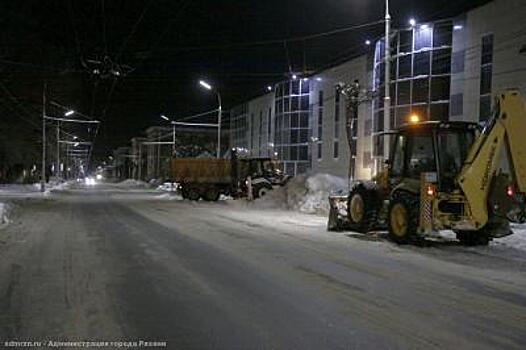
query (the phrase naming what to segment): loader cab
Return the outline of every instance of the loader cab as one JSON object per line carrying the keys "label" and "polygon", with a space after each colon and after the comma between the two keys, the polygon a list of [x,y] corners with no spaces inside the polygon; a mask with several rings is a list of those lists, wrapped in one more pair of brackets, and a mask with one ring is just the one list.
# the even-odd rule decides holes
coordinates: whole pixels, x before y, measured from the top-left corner
{"label": "loader cab", "polygon": [[392,143],[389,167],[389,176],[391,189],[403,182],[414,192],[418,193],[420,178],[421,174],[425,172],[437,173],[438,185],[441,191],[454,189],[456,177],[460,172],[469,150],[475,139],[478,128],[477,124],[464,122],[422,122],[403,126],[391,137]]}

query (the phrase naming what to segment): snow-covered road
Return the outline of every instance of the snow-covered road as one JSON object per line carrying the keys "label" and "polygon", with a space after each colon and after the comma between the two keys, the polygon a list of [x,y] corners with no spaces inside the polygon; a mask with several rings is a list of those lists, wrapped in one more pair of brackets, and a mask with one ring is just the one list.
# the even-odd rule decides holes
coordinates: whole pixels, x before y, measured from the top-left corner
{"label": "snow-covered road", "polygon": [[324,217],[274,209],[258,209],[227,201],[212,203],[171,200],[170,195],[138,190],[130,192],[107,187],[66,191],[21,203],[10,225],[0,233],[0,303],[3,312],[0,321],[1,340],[21,339],[146,340],[168,341],[168,348],[223,349],[393,349],[424,348],[521,349],[526,346],[526,252],[503,243],[481,248],[464,248],[451,241],[433,243],[428,247],[397,246],[387,241],[382,233],[371,236],[326,232]]}

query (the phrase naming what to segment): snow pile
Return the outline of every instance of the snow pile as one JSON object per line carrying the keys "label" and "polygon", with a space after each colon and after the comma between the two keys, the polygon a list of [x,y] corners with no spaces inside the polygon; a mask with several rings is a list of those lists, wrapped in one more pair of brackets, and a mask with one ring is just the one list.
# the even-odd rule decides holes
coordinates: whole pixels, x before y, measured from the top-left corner
{"label": "snow pile", "polygon": [[319,214],[326,215],[329,211],[329,205],[328,198],[330,194],[339,193],[344,193],[348,188],[346,179],[326,174],[316,174],[311,176],[305,175],[297,176],[289,181],[286,186],[271,191],[263,198],[259,199],[254,202],[254,206],[262,208],[279,208],[298,211],[310,214]]}
{"label": "snow pile", "polygon": [[118,187],[128,189],[143,189],[148,188],[151,186],[149,184],[143,181],[131,179],[128,179],[116,184],[114,184]]}
{"label": "snow pile", "polygon": [[39,182],[34,184],[4,184],[0,185],[0,194],[7,193],[5,194],[18,193],[24,193],[39,192],[40,190],[40,186]]}
{"label": "snow pile", "polygon": [[4,225],[8,223],[9,223],[9,218],[8,216],[11,208],[9,204],[0,202],[0,226]]}
{"label": "snow pile", "polygon": [[[59,191],[68,190],[74,183],[75,185],[75,181],[71,180],[67,181],[51,181],[46,185],[47,189],[46,191]],[[40,190],[40,184],[34,184],[37,189]]]}
{"label": "snow pile", "polygon": [[511,227],[514,232],[512,235],[497,239],[497,240],[493,241],[498,244],[501,244],[521,250],[526,251],[526,224],[512,224]]}
{"label": "snow pile", "polygon": [[160,200],[176,201],[183,200],[182,196],[173,192],[171,193],[165,193],[155,196],[155,199]]}

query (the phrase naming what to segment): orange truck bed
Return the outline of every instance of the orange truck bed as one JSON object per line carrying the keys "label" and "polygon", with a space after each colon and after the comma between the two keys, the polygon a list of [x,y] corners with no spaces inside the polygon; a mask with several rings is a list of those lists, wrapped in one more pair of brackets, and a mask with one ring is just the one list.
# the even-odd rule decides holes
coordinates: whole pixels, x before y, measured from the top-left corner
{"label": "orange truck bed", "polygon": [[176,158],[171,160],[171,171],[173,180],[180,183],[227,184],[231,183],[231,161],[227,159],[205,158]]}

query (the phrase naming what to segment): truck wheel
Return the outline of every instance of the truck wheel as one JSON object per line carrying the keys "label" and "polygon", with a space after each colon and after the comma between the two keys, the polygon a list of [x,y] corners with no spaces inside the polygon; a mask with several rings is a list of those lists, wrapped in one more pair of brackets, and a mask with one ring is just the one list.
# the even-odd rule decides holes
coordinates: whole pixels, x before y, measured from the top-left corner
{"label": "truck wheel", "polygon": [[467,246],[485,246],[489,244],[490,239],[488,234],[483,229],[478,231],[456,231],[456,236],[462,245]]}
{"label": "truck wheel", "polygon": [[390,201],[388,213],[388,219],[389,237],[395,242],[399,244],[406,244],[415,240],[417,236],[417,232],[419,216],[419,200],[417,196],[406,192],[397,192],[392,197]]}
{"label": "truck wheel", "polygon": [[201,196],[199,189],[195,187],[191,187],[187,189],[187,198],[190,200],[194,201],[198,201]]}
{"label": "truck wheel", "polygon": [[376,222],[379,206],[375,189],[368,189],[362,186],[354,188],[350,193],[348,200],[348,213],[349,229],[356,232],[367,233],[373,229]]}
{"label": "truck wheel", "polygon": [[220,192],[217,188],[213,187],[209,187],[209,188],[205,190],[203,197],[206,201],[216,201],[218,200],[220,196]]}

